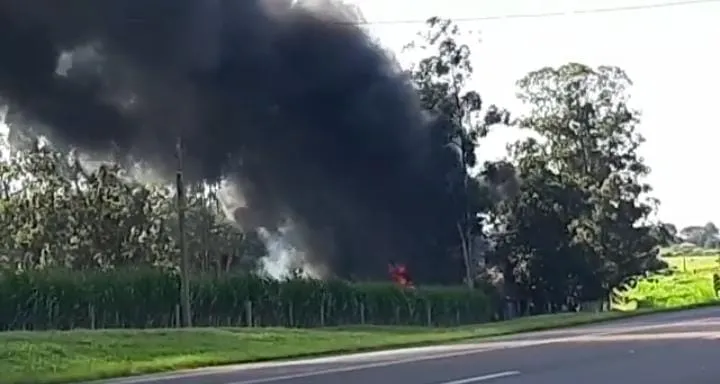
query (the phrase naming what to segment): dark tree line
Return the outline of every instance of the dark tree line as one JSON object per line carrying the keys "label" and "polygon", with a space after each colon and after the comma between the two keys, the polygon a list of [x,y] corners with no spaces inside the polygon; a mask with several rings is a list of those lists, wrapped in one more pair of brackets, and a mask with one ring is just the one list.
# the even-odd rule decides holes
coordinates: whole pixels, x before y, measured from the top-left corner
{"label": "dark tree line", "polygon": [[715,249],[720,248],[720,231],[713,222],[708,222],[703,225],[692,225],[684,227],[680,229],[675,225],[671,223],[661,223],[657,228],[657,234],[661,237],[661,241],[663,246],[673,247],[680,246],[681,248],[694,247],[709,249]]}
{"label": "dark tree line", "polygon": [[720,232],[714,223],[709,222],[704,225],[690,226],[683,228],[679,231],[675,230],[674,235],[675,242],[680,242],[689,243],[702,248],[720,248]]}
{"label": "dark tree line", "polygon": [[[520,98],[529,108],[529,113],[514,116],[495,106],[486,106],[479,93],[468,88],[473,72],[469,46],[462,43],[462,32],[450,21],[431,18],[426,29],[408,49],[422,50],[425,58],[408,72],[426,109],[443,116],[448,123],[438,127],[437,140],[462,159],[466,169],[459,174],[448,174],[448,185],[456,190],[463,213],[455,224],[446,228],[450,246],[446,250],[448,263],[462,263],[468,284],[475,284],[510,299],[522,300],[537,311],[553,310],[581,301],[601,299],[627,278],[665,267],[658,257],[658,247],[677,237],[676,229],[649,221],[657,202],[649,197],[652,188],[642,180],[651,172],[638,153],[644,139],[636,132],[640,114],[627,102],[632,82],[622,69],[608,66],[594,68],[576,63],[533,71],[517,82]],[[5,267],[19,270],[58,267],[89,269],[141,265],[175,269],[178,263],[176,220],[172,190],[164,186],[132,181],[127,170],[106,164],[90,171],[70,156],[34,142],[22,151],[10,152],[0,164],[0,261]],[[206,273],[254,272],[267,250],[255,233],[243,233],[225,219],[217,197],[217,186],[192,185],[189,192],[188,230],[189,248],[194,270]],[[476,150],[489,131],[513,125],[532,134],[511,146],[507,159],[478,165]],[[707,242],[705,233],[699,242]]]}

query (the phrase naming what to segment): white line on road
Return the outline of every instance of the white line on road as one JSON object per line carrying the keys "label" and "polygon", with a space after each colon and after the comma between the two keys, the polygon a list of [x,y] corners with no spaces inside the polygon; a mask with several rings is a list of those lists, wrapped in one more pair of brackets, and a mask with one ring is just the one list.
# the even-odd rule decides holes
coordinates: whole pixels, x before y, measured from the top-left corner
{"label": "white line on road", "polygon": [[302,372],[279,376],[266,377],[255,379],[250,379],[242,381],[225,383],[226,384],[259,384],[268,383],[291,380],[302,378],[349,372],[359,371],[369,369],[387,367],[397,365],[447,358],[451,358],[465,356],[478,353],[487,349],[473,349],[473,350],[434,355],[422,356],[363,364],[344,367],[323,369],[309,372]]}
{"label": "white line on road", "polygon": [[[428,355],[412,356],[382,361],[363,363],[347,367],[331,368],[272,377],[265,377],[235,382],[229,382],[225,384],[262,384],[330,374],[347,372],[441,359],[478,354],[491,351],[521,347],[530,347],[565,342],[580,341],[588,337],[608,336],[641,331],[645,331],[660,328],[670,328],[675,326],[696,324],[706,320],[708,316],[698,319],[681,318],[659,323],[631,325],[614,324],[587,330],[588,334],[557,338],[548,338],[546,334],[544,338],[505,342],[482,342],[478,344],[463,344],[452,346],[447,346],[443,348],[451,348],[448,353],[436,353]],[[294,361],[236,365],[217,368],[205,368],[168,374],[162,374],[142,377],[124,378],[106,381],[96,381],[91,383],[100,384],[149,384],[189,378],[227,374],[251,371],[255,369],[269,369],[285,367],[295,365],[308,365],[316,362],[331,360],[335,362],[345,361],[349,362],[356,361],[363,356],[372,355],[367,353],[347,356]],[[384,354],[402,354],[403,350],[392,350]],[[442,347],[436,347],[435,351],[442,350]],[[537,337],[543,336],[541,331]],[[419,352],[424,348],[417,348]]]}
{"label": "white line on road", "polygon": [[473,377],[457,380],[446,382],[440,384],[466,384],[477,383],[506,377],[519,375],[521,373],[518,371],[507,371],[491,374]]}
{"label": "white line on road", "polygon": [[[505,345],[479,344],[476,349],[411,357],[385,361],[375,362],[344,367],[324,369],[310,372],[304,372],[272,377],[266,377],[235,382],[229,382],[224,384],[259,384],[272,383],[310,377],[332,374],[358,371],[368,369],[385,367],[418,362],[458,357],[498,350],[513,348],[513,345]],[[565,338],[540,340],[531,340],[527,346],[545,345],[560,342],[566,342],[576,340],[581,340],[589,336],[607,336],[666,327],[688,322],[680,321],[676,323],[645,325],[594,332],[592,334],[584,336],[573,336]],[[459,384],[451,382],[446,384]]]}

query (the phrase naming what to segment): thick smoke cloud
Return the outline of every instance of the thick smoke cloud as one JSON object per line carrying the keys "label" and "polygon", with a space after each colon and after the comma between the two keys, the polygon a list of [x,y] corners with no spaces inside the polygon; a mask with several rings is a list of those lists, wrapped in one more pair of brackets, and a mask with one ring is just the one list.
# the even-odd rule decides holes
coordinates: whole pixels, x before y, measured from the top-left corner
{"label": "thick smoke cloud", "polygon": [[263,227],[272,231],[290,219],[296,232],[295,240],[306,252],[308,261],[342,277],[365,278],[386,277],[388,261],[405,261],[420,282],[442,282],[459,278],[458,263],[447,260],[440,228],[452,228],[451,200],[446,193],[446,171],[441,148],[410,84],[398,72],[394,63],[353,23],[352,9],[336,4],[296,4],[283,0],[31,0],[0,0],[0,95],[26,118],[49,128],[51,137],[87,150],[112,151],[142,159],[171,176],[176,136],[184,137],[187,172],[192,179],[216,180],[225,177],[241,187],[246,206],[236,211],[237,220],[245,227]]}

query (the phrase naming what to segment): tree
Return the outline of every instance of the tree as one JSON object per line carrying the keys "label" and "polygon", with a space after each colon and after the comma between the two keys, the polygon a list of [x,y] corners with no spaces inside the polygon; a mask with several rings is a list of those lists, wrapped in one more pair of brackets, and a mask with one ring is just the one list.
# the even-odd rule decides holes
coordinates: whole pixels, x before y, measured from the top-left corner
{"label": "tree", "polygon": [[[465,271],[465,279],[470,288],[474,284],[477,260],[473,245],[477,243],[476,239],[482,232],[479,214],[488,210],[491,203],[489,198],[491,189],[499,190],[497,182],[484,185],[488,178],[483,174],[478,177],[472,177],[469,170],[477,165],[476,150],[479,139],[486,135],[491,125],[507,120],[508,114],[494,106],[483,110],[483,102],[478,92],[468,89],[468,82],[472,76],[471,52],[469,46],[460,42],[466,35],[459,27],[450,20],[434,17],[427,20],[427,30],[419,33],[416,39],[404,48],[419,50],[425,57],[410,69],[410,76],[417,90],[424,108],[438,117],[434,132],[437,142],[453,157],[457,158],[462,166],[458,169],[448,171],[448,184],[453,195],[457,197],[457,218],[455,232]],[[495,181],[507,182],[508,178],[496,178],[491,181]]]}
{"label": "tree", "polygon": [[719,233],[718,229],[713,222],[707,222],[704,227],[705,238],[703,244],[704,248],[717,248],[720,243],[720,238],[718,237]]}
{"label": "tree", "polygon": [[707,222],[704,227],[705,231],[708,235],[715,236],[719,235],[719,231],[715,224],[712,222]]}
{"label": "tree", "polygon": [[693,244],[700,247],[711,248],[716,248],[720,243],[720,238],[718,229],[713,222],[709,222],[702,226],[689,226],[682,229],[679,234],[683,241]]}
{"label": "tree", "polygon": [[[0,162],[0,179],[3,183],[0,198],[0,264],[5,268],[21,270],[59,267],[74,269],[104,269],[126,267],[176,268],[178,264],[176,241],[177,216],[172,197],[172,189],[159,185],[140,184],[128,176],[126,170],[116,165],[105,164],[89,169],[81,164],[72,154],[64,154],[36,140],[24,149],[10,154],[9,158]],[[242,233],[224,218],[215,195],[215,186],[194,185],[189,190],[187,215],[189,247],[194,272],[220,273],[236,270],[252,271],[257,267],[256,262],[265,255],[265,248],[256,236]]]}
{"label": "tree", "polygon": [[530,73],[518,82],[520,99],[528,105],[530,112],[518,119],[519,127],[531,131],[538,137],[515,143],[511,155],[523,184],[517,197],[498,207],[494,213],[499,238],[496,259],[502,261],[504,277],[535,301],[553,306],[563,304],[571,298],[596,299],[604,297],[611,288],[630,277],[663,267],[657,256],[659,242],[653,233],[656,226],[648,220],[655,203],[646,197],[652,188],[641,180],[650,172],[636,152],[644,140],[636,131],[639,114],[628,106],[629,79],[621,69],[614,67],[591,68],[580,64],[571,63],[557,68],[546,68]]}
{"label": "tree", "polygon": [[570,298],[578,298],[580,283],[586,279],[587,265],[582,249],[571,241],[570,226],[584,203],[584,194],[579,185],[570,183],[560,175],[547,167],[547,158],[541,146],[535,139],[516,144],[514,158],[517,172],[521,182],[517,191],[512,197],[499,203],[491,213],[492,233],[494,248],[489,257],[490,264],[498,268],[501,275],[500,288],[507,297],[526,302],[523,309],[531,312],[553,310],[567,303]]}
{"label": "tree", "polygon": [[668,246],[679,243],[680,241],[677,228],[674,224],[670,223],[658,223],[655,228],[653,232],[658,241],[661,246]]}

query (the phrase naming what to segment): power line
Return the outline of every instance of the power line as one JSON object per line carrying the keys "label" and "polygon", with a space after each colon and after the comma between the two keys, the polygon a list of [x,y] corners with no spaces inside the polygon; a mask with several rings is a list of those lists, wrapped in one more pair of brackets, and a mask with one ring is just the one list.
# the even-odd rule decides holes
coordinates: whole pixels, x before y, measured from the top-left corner
{"label": "power line", "polygon": [[[574,15],[627,12],[686,6],[715,3],[720,3],[720,0],[686,0],[680,1],[640,5],[599,8],[539,13],[521,13],[500,15],[473,17],[447,18],[455,22],[490,21],[497,20],[520,19],[530,19],[556,17]],[[427,19],[411,19],[409,20],[389,20],[354,22],[350,22],[347,24],[364,25],[388,25],[411,24],[423,24],[427,22]]]}

